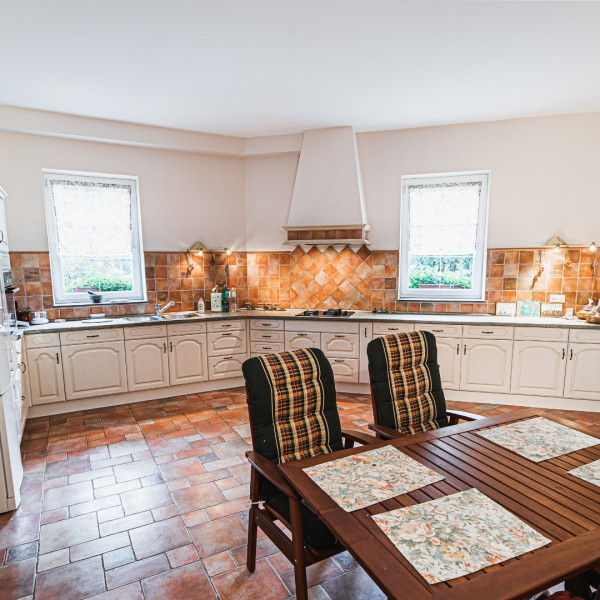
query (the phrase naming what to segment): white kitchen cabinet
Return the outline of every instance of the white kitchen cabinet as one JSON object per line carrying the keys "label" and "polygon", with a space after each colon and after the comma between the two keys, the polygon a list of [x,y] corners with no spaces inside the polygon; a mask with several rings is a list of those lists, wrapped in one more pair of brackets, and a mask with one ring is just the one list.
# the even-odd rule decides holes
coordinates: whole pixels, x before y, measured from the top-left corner
{"label": "white kitchen cabinet", "polygon": [[276,343],[284,343],[284,330],[250,330],[250,342]]}
{"label": "white kitchen cabinet", "polygon": [[61,351],[63,366],[66,399],[70,400],[94,396],[123,393],[128,391],[127,386],[125,351],[124,342],[120,341],[110,342],[100,341],[95,343],[77,344],[62,346]]}
{"label": "white kitchen cabinet", "polygon": [[535,395],[561,397],[563,393],[565,375],[567,346],[566,342],[522,341],[514,341],[511,386],[510,392],[514,394]]}
{"label": "white kitchen cabinet", "polygon": [[288,351],[310,348],[321,348],[321,334],[316,332],[304,331],[285,331],[285,350]]}
{"label": "white kitchen cabinet", "polygon": [[441,337],[436,339],[437,351],[437,358],[439,366],[442,386],[443,389],[454,390],[458,390],[460,386],[461,364],[461,338],[447,338]]}
{"label": "white kitchen cabinet", "polygon": [[321,333],[321,348],[328,357],[351,358],[359,359],[359,334],[335,333]]}
{"label": "white kitchen cabinet", "polygon": [[247,349],[247,332],[244,330],[235,330],[231,331],[210,332],[207,336],[208,346],[208,355],[213,356],[246,353]]}
{"label": "white kitchen cabinet", "polygon": [[259,331],[274,330],[283,331],[284,327],[284,321],[279,319],[264,319],[254,320],[254,319],[250,321],[250,329]]}
{"label": "white kitchen cabinet", "polygon": [[167,337],[160,338],[134,339],[125,342],[128,391],[135,391],[165,387],[169,385],[169,359],[167,349]]}
{"label": "white kitchen cabinet", "polygon": [[463,351],[461,359],[461,368],[460,389],[467,391],[480,391],[500,393],[507,393],[510,388],[510,380],[512,357],[512,340],[462,339]]}
{"label": "white kitchen cabinet", "polygon": [[564,391],[564,396],[568,398],[586,399],[593,400],[600,400],[600,344],[570,343],[567,351],[568,355]]}
{"label": "white kitchen cabinet", "polygon": [[357,383],[359,380],[359,360],[351,358],[329,358],[334,375],[335,382],[339,382],[343,381]]}
{"label": "white kitchen cabinet", "polygon": [[29,380],[29,388],[31,396],[31,404],[36,405],[65,401],[65,393],[63,377],[63,371],[60,352],[60,347],[50,347],[48,348],[28,348],[26,355],[26,374]]}
{"label": "white kitchen cabinet", "polygon": [[208,357],[208,364],[209,380],[215,380],[242,376],[242,365],[248,356],[245,354],[236,354],[238,355],[218,356]]}
{"label": "white kitchen cabinet", "polygon": [[169,358],[170,385],[176,385],[207,381],[209,377],[208,373],[207,356],[207,343],[205,334],[190,334],[188,335],[168,337]]}
{"label": "white kitchen cabinet", "polygon": [[431,323],[417,323],[415,326],[415,331],[428,331],[434,335],[436,339],[441,337],[452,338],[460,338],[462,335],[462,325]]}
{"label": "white kitchen cabinet", "polygon": [[373,323],[373,338],[380,337],[387,335],[405,333],[412,332],[415,328],[414,324],[410,323]]}
{"label": "white kitchen cabinet", "polygon": [[369,343],[373,338],[373,323],[360,323],[359,340],[359,383],[370,383],[368,364],[367,347]]}
{"label": "white kitchen cabinet", "polygon": [[255,356],[259,355],[279,353],[284,352],[284,343],[258,341],[250,342],[250,348],[251,356]]}

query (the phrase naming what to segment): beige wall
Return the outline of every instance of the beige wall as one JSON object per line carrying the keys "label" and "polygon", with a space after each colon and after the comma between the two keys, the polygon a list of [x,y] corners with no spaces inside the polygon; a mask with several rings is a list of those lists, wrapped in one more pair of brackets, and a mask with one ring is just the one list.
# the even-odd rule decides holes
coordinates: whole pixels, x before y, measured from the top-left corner
{"label": "beige wall", "polygon": [[45,220],[41,170],[45,168],[114,174],[137,175],[139,179],[144,248],[148,251],[183,250],[200,240],[210,247],[229,247],[244,250],[246,225],[244,199],[244,160],[240,158],[85,141],[12,133],[0,133],[0,184],[7,193],[6,210],[10,249],[14,251],[42,251],[48,248]]}

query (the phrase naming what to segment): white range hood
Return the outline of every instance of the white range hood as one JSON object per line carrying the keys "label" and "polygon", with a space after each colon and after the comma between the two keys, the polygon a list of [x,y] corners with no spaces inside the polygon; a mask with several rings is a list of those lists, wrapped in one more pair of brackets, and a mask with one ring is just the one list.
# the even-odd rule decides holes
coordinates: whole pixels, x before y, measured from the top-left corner
{"label": "white range hood", "polygon": [[326,245],[337,243],[368,244],[366,233],[369,229],[367,220],[355,134],[351,126],[304,131],[303,139],[287,224],[284,228],[288,233],[287,244],[294,245],[303,244]]}

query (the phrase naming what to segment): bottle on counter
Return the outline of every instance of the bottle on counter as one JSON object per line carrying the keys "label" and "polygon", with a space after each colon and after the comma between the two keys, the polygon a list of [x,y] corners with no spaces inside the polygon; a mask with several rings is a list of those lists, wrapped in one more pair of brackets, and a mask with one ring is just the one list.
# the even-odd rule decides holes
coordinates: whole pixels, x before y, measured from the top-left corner
{"label": "bottle on counter", "polygon": [[222,295],[222,312],[226,313],[229,312],[230,308],[230,302],[229,298],[230,294],[228,290],[226,285],[224,285]]}
{"label": "bottle on counter", "polygon": [[205,312],[205,304],[202,296],[200,296],[198,297],[197,306],[197,312],[201,313]]}
{"label": "bottle on counter", "polygon": [[232,287],[231,289],[229,301],[229,307],[231,312],[235,312],[238,311],[238,306],[237,293],[235,287]]}

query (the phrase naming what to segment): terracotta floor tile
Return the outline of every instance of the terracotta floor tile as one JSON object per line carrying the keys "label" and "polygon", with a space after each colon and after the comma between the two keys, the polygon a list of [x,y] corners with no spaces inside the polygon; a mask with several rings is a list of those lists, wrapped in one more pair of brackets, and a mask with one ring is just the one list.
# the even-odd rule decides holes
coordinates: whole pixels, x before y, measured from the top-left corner
{"label": "terracotta floor tile", "polygon": [[190,598],[190,591],[193,590],[194,597],[204,600],[216,599],[216,596],[211,586],[200,560],[162,574],[142,580],[142,586],[144,593],[145,600],[163,600],[167,598]]}
{"label": "terracotta floor tile", "polygon": [[[256,562],[256,569],[254,573],[250,573],[245,566],[211,578],[221,600],[247,600],[251,598],[259,598],[263,600],[282,600],[290,595],[288,591],[267,561],[263,559]],[[354,595],[350,594],[346,596],[346,600],[350,598],[355,599]]]}
{"label": "terracotta floor tile", "polygon": [[37,556],[38,552],[38,542],[30,542],[29,543],[9,548],[7,552],[5,561],[7,564],[20,561]]}
{"label": "terracotta floor tile", "polygon": [[79,504],[73,505],[69,507],[69,513],[71,517],[73,517],[94,512],[108,508],[114,507],[120,505],[120,497],[117,495],[104,497]]}
{"label": "terracotta floor tile", "polygon": [[214,554],[245,544],[247,540],[247,532],[237,517],[233,516],[207,522],[190,528],[189,530],[202,558]]}
{"label": "terracotta floor tile", "polygon": [[148,450],[148,445],[146,441],[142,439],[138,440],[126,441],[116,443],[108,446],[109,452],[111,458],[116,458],[127,455]]}
{"label": "terracotta floor tile", "polygon": [[243,440],[238,438],[237,440],[225,442],[219,444],[215,444],[211,446],[214,453],[221,459],[236,456],[241,456],[245,454],[245,452],[252,450],[252,446]]}
{"label": "terracotta floor tile", "polygon": [[[263,536],[257,540],[257,547],[256,554],[259,559],[275,554],[279,551],[278,549],[269,538]],[[231,551],[232,556],[236,561],[237,565],[241,566],[246,564],[247,550],[247,545],[243,545],[243,546],[236,548]]]}
{"label": "terracotta floor tile", "polygon": [[197,458],[193,457],[194,458],[187,458],[182,460],[178,460],[160,465],[160,470],[166,482],[169,481],[192,476],[204,473],[205,469],[202,464]]}
{"label": "terracotta floor tile", "polygon": [[233,569],[237,567],[229,551],[225,551],[203,559],[203,562],[208,574],[212,577],[213,576]]}
{"label": "terracotta floor tile", "polygon": [[178,438],[170,440],[153,440],[148,443],[153,456],[157,456],[179,452],[191,449],[191,447],[185,439]]}
{"label": "terracotta floor tile", "polygon": [[321,585],[333,600],[346,600],[351,597],[354,600],[386,600],[385,594],[379,589],[362,569],[358,568],[348,572],[334,579],[324,582]]}
{"label": "terracotta floor tile", "polygon": [[10,547],[34,541],[39,538],[39,532],[41,516],[38,514],[22,517],[11,517],[6,521],[0,521],[0,546],[6,547]]}
{"label": "terracotta floor tile", "polygon": [[214,483],[209,483],[179,490],[172,492],[172,496],[181,514],[190,512],[220,503],[224,501],[224,497]]}
{"label": "terracotta floor tile", "polygon": [[193,544],[189,544],[169,551],[166,554],[172,568],[176,568],[195,561],[199,559],[199,556]]}
{"label": "terracotta floor tile", "polygon": [[71,484],[92,480],[100,479],[109,476],[113,476],[113,469],[109,467],[104,467],[106,468],[90,470],[74,474],[68,476],[68,483]]}
{"label": "terracotta floor tile", "polygon": [[125,531],[154,522],[150,511],[145,511],[121,518],[108,521],[100,524],[99,527],[100,535],[103,536],[109,535],[123,531]]}
{"label": "terracotta floor tile", "polygon": [[53,462],[47,465],[45,471],[45,477],[47,480],[52,478],[71,475],[88,471],[90,470],[90,462],[89,457],[78,457],[74,458],[67,458],[66,460],[62,460],[58,462]]}
{"label": "terracotta floor tile", "polygon": [[127,532],[121,532],[113,535],[103,537],[76,545],[70,546],[70,560],[73,562],[101,554],[127,546],[129,546],[130,542]]}
{"label": "terracotta floor tile", "polygon": [[159,469],[154,460],[155,459],[150,458],[132,462],[114,466],[114,473],[116,478],[119,483],[159,473]]}
{"label": "terracotta floor tile", "polygon": [[106,590],[101,557],[94,557],[86,560],[73,563],[40,573],[37,577],[35,596],[36,600],[82,600]]}
{"label": "terracotta floor tile", "polygon": [[192,527],[199,524],[209,521],[210,517],[205,509],[203,509],[184,514],[183,517],[185,523],[187,527]]}
{"label": "terracotta floor tile", "polygon": [[169,565],[166,557],[163,553],[152,557],[131,563],[111,570],[106,572],[107,589],[114,589],[132,582],[141,580],[147,577],[169,570]]}
{"label": "terracotta floor tile", "polygon": [[138,560],[144,558],[183,546],[188,545],[191,540],[183,521],[180,517],[175,517],[170,519],[164,520],[135,529],[129,532],[131,539],[132,545],[135,555]]}
{"label": "terracotta floor tile", "polygon": [[132,491],[121,494],[121,501],[126,515],[129,515],[172,503],[173,499],[170,492],[165,484],[159,484],[150,487]]}
{"label": "terracotta floor tile", "polygon": [[122,506],[118,505],[110,508],[106,508],[98,511],[97,514],[98,522],[101,523],[115,519],[122,518],[124,514]]}
{"label": "terracotta floor tile", "polygon": [[216,519],[237,513],[243,511],[248,510],[248,498],[240,498],[231,501],[220,503],[206,509],[211,519]]}
{"label": "terracotta floor tile", "polygon": [[164,520],[172,517],[179,516],[179,512],[177,508],[174,504],[167,505],[152,509],[151,512],[154,519],[156,521]]}
{"label": "terracotta floor tile", "polygon": [[69,549],[65,548],[57,551],[42,555],[38,557],[37,571],[40,572],[49,570],[69,563]]}
{"label": "terracotta floor tile", "polygon": [[84,481],[84,482],[53,488],[45,491],[43,500],[44,510],[55,510],[55,509],[92,500],[94,497],[94,489],[91,481]]}
{"label": "terracotta floor tile", "polygon": [[140,582],[137,581],[128,585],[111,590],[89,598],[89,600],[143,600],[143,595]]}
{"label": "terracotta floor tile", "polygon": [[[338,576],[342,575],[344,572],[339,565],[330,558],[314,564],[307,568],[307,579],[308,587],[312,587]],[[293,594],[296,591],[294,575],[294,570],[285,573],[280,577]]]}
{"label": "terracotta floor tile", "polygon": [[0,590],[2,590],[2,597],[9,599],[15,599],[27,596],[33,593],[34,581],[36,566],[36,558],[32,558],[0,567]]}
{"label": "terracotta floor tile", "polygon": [[64,440],[48,443],[48,454],[60,453],[64,452],[68,452],[85,449],[87,446],[87,441],[83,438],[77,438],[79,439]]}
{"label": "terracotta floor tile", "polygon": [[98,525],[95,513],[75,517],[41,526],[40,533],[40,553],[43,554],[91,540],[99,537]]}
{"label": "terracotta floor tile", "polygon": [[112,569],[133,562],[135,559],[131,546],[127,546],[104,553],[102,557],[105,570]]}
{"label": "terracotta floor tile", "polygon": [[134,479],[126,482],[110,485],[94,490],[94,494],[96,498],[101,498],[113,495],[122,494],[129,491],[134,490],[141,488],[141,484],[138,479]]}
{"label": "terracotta floor tile", "polygon": [[231,472],[226,468],[222,468],[224,469],[219,469],[193,476],[189,478],[189,482],[193,485],[199,485],[213,481],[231,477]]}

